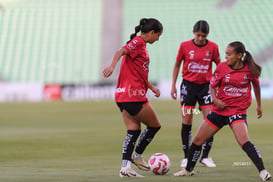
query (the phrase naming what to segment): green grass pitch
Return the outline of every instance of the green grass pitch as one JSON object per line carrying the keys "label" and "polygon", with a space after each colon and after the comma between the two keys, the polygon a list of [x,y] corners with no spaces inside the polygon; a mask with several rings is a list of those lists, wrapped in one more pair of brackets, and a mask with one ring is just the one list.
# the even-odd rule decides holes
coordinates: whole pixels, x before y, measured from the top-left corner
{"label": "green grass pitch", "polygon": [[[121,179],[118,174],[121,163],[121,147],[125,132],[125,127],[122,121],[121,114],[113,101],[73,102],[26,103],[8,104],[0,104],[0,182],[81,182],[132,181],[155,182],[178,181],[220,181],[253,182],[260,181],[256,168],[236,142],[234,137],[229,127],[225,127],[215,135],[215,140],[210,156],[214,158],[217,168],[206,168],[197,163],[195,170],[195,175],[191,177],[173,177],[172,174],[178,170],[182,156],[180,136],[181,117],[180,116],[179,101],[170,101],[154,100],[150,102],[157,112],[162,124],[162,128],[144,154],[146,161],[153,153],[162,152],[168,155],[171,160],[171,170],[165,176],[157,176],[149,172],[141,172],[133,166],[135,170],[146,177],[142,179]],[[273,174],[273,125],[272,100],[263,100],[263,118],[257,121],[255,109],[256,103],[255,100],[248,112],[249,135],[251,140],[259,149],[262,155],[266,168]],[[194,116],[193,137],[202,119],[202,116],[198,114]]]}

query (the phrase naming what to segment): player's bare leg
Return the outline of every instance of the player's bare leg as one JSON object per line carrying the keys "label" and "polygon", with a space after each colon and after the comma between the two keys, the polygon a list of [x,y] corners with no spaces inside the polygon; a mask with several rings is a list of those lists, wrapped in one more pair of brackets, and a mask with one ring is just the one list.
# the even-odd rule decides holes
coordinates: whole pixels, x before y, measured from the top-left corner
{"label": "player's bare leg", "polygon": [[213,127],[207,123],[208,122],[203,121],[199,128],[191,146],[190,147],[188,157],[188,162],[186,168],[184,168],[180,171],[177,172],[172,175],[177,176],[190,176],[194,174],[193,170],[198,159],[201,153],[202,145],[207,139],[215,134],[218,130]]}
{"label": "player's bare leg", "polygon": [[[216,167],[216,165],[211,157],[209,157],[209,153],[213,144],[213,140],[214,138],[213,136],[211,137],[207,140],[204,143],[202,149],[202,154],[200,159],[200,163],[207,167]],[[202,106],[201,109],[203,116],[204,120],[206,118],[208,114],[211,110],[211,106]]]}
{"label": "player's bare leg", "polygon": [[145,105],[137,115],[133,117],[136,121],[138,121],[146,125],[148,127],[143,130],[141,134],[137,145],[135,151],[132,156],[132,163],[136,165],[139,169],[146,171],[149,171],[150,169],[149,165],[144,160],[142,155],[146,148],[150,143],[153,139],[156,134],[159,130],[161,126],[160,122],[152,106],[148,103],[149,104]]}

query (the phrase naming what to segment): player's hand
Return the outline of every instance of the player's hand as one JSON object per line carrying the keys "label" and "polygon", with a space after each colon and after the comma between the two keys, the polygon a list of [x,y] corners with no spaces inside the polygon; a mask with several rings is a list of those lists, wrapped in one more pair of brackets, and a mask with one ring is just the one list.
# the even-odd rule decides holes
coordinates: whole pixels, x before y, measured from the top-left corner
{"label": "player's hand", "polygon": [[159,89],[154,87],[153,90],[152,90],[156,97],[159,97],[160,95],[160,90]]}
{"label": "player's hand", "polygon": [[175,87],[171,89],[171,95],[172,99],[176,100],[177,98],[177,89]]}
{"label": "player's hand", "polygon": [[103,76],[106,78],[110,76],[113,72],[114,68],[110,65],[111,66],[107,66],[103,71]]}
{"label": "player's hand", "polygon": [[262,117],[262,111],[261,107],[258,106],[256,109],[257,113],[257,117],[258,119]]}
{"label": "player's hand", "polygon": [[216,99],[213,101],[216,106],[220,109],[224,109],[226,106],[226,105],[223,101],[219,99]]}

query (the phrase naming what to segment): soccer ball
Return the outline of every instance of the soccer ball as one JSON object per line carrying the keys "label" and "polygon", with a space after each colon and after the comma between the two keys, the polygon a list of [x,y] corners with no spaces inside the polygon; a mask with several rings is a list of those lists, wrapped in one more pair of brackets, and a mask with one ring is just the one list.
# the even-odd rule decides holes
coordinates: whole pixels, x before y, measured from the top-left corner
{"label": "soccer ball", "polygon": [[162,175],[166,174],[169,170],[171,165],[169,157],[165,154],[161,153],[156,153],[152,155],[149,160],[148,163],[150,167],[150,169],[154,174],[158,175]]}

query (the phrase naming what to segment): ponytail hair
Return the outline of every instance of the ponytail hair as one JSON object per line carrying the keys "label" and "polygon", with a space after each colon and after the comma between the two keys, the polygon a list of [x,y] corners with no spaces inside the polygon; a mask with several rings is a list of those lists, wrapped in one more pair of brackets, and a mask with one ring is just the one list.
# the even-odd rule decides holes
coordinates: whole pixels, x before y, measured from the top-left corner
{"label": "ponytail hair", "polygon": [[135,31],[134,33],[130,35],[130,40],[126,43],[128,43],[135,37],[136,37],[138,32],[144,33],[148,33],[149,31],[154,30],[155,33],[161,32],[163,30],[163,26],[162,25],[157,19],[151,18],[142,18],[139,23],[139,25],[135,27]]}
{"label": "ponytail hair", "polygon": [[262,69],[262,67],[255,62],[252,55],[247,51],[245,51],[245,55],[243,61],[244,61],[248,64],[250,69],[252,73],[255,77],[260,77]]}
{"label": "ponytail hair", "polygon": [[250,70],[255,77],[260,77],[262,69],[262,67],[256,63],[253,57],[249,51],[246,51],[245,47],[243,43],[238,41],[237,41],[230,43],[229,46],[233,47],[235,51],[237,54],[242,53],[242,61],[247,63],[250,69]]}

